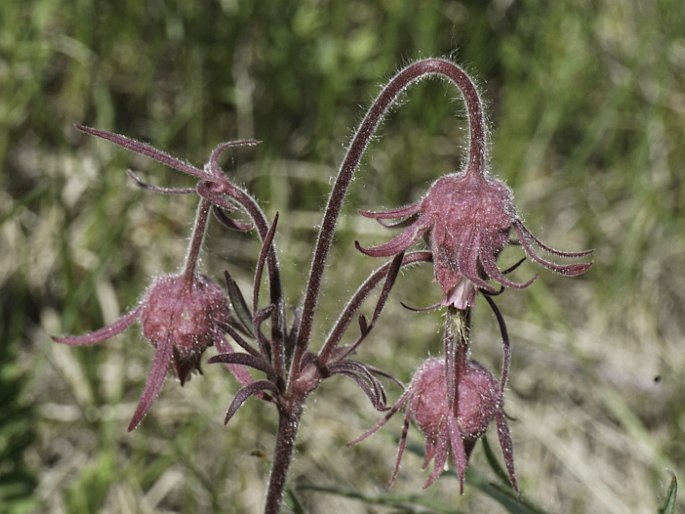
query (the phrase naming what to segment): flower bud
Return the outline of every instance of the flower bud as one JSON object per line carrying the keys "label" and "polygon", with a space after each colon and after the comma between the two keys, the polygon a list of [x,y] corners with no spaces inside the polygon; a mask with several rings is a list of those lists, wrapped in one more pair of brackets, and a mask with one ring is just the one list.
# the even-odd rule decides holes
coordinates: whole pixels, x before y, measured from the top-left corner
{"label": "flower bud", "polygon": [[186,275],[166,275],[155,280],[144,296],[140,318],[143,336],[156,348],[161,344],[171,343],[173,350],[172,360],[177,374],[182,384],[186,381],[191,371],[198,367],[200,356],[205,349],[213,344],[219,332],[218,323],[227,319],[228,313],[228,305],[223,289],[206,276],[197,274],[190,281]]}
{"label": "flower bud", "polygon": [[414,396],[410,404],[411,413],[416,424],[426,437],[435,443],[445,429],[446,419],[457,414],[457,422],[463,441],[474,441],[484,433],[500,407],[501,399],[500,384],[490,372],[474,360],[467,361],[466,368],[458,375],[456,410],[447,404],[447,392],[444,359],[430,358],[417,370],[411,385],[414,390]]}
{"label": "flower bud", "polygon": [[514,469],[512,443],[502,406],[503,402],[501,384],[489,371],[474,360],[466,360],[465,364],[456,368],[456,400],[453,405],[449,405],[445,360],[440,358],[429,358],[420,366],[406,390],[387,414],[370,429],[349,444],[356,445],[379,430],[397,412],[405,406],[405,422],[390,483],[395,481],[406,444],[407,431],[412,418],[426,439],[424,470],[433,460],[433,469],[425,484],[427,488],[441,475],[451,453],[459,479],[461,493],[463,489],[465,471],[472,451],[478,438],[482,436],[491,422],[496,420],[498,434],[512,488],[519,491]]}

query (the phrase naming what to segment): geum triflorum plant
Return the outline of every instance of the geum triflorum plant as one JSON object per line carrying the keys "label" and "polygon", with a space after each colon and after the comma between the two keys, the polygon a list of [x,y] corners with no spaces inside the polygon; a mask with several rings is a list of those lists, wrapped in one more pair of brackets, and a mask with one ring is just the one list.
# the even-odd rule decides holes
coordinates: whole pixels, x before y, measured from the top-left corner
{"label": "geum triflorum plant", "polygon": [[[197,194],[200,198],[186,259],[180,272],[155,279],[136,307],[110,326],[85,335],[54,338],[57,342],[75,345],[98,344],[140,320],[142,335],[156,348],[151,371],[129,429],[138,425],[157,395],[171,366],[183,384],[199,365],[202,352],[212,345],[220,352],[208,361],[224,363],[241,384],[224,418],[227,423],[245,401],[252,396],[276,406],[279,422],[264,512],[274,514],[279,511],[305,401],[325,379],[337,374],[354,380],[377,410],[389,412],[353,444],[372,434],[400,409],[405,408],[405,426],[392,479],[396,476],[412,418],[426,438],[425,466],[435,461],[426,486],[436,481],[451,454],[463,489],[464,474],[475,443],[494,419],[512,486],[518,491],[510,436],[504,412],[504,392],[509,371],[510,347],[504,320],[492,298],[506,287],[524,288],[534,281],[518,282],[506,277],[517,265],[501,272],[495,261],[508,244],[520,244],[529,258],[546,268],[571,277],[586,272],[592,263],[555,264],[539,256],[535,247],[561,257],[579,257],[590,252],[563,252],[544,245],[525,227],[514,206],[512,190],[488,173],[486,127],[480,98],[471,78],[456,64],[444,59],[424,59],[405,67],[386,84],[365,115],[346,152],[325,208],[303,297],[290,324],[286,323],[286,297],[281,283],[276,240],[278,213],[270,223],[256,200],[224,174],[219,165],[220,155],[229,148],[257,144],[251,140],[219,144],[202,170],[134,139],[101,130],[78,126],[83,131],[160,162],[197,179],[195,188],[175,189],[149,185],[130,172],[131,178],[144,189],[160,194]],[[335,228],[349,186],[368,145],[389,108],[409,86],[430,75],[447,79],[459,89],[466,103],[469,125],[469,151],[463,171],[438,178],[423,199],[409,206],[387,211],[362,211],[362,215],[406,229],[392,241],[373,248],[356,247],[368,255],[393,258],[372,272],[351,297],[321,344],[312,345],[312,330]],[[414,264],[432,262],[444,299],[432,308],[445,310],[444,356],[426,360],[391,409],[381,379],[395,380],[391,375],[352,357],[377,324],[400,270]],[[256,262],[251,303],[247,300],[227,271],[224,275],[226,290],[197,270],[210,210],[226,228],[246,232],[255,230],[263,243]],[[470,314],[481,291],[497,317],[502,335],[503,359],[500,381],[470,356]],[[381,288],[370,318],[358,313],[371,293]],[[360,333],[351,345],[340,344],[356,317]],[[259,296],[262,275],[267,272],[270,296],[266,305]],[[430,250],[408,251],[423,235]],[[232,218],[235,210],[248,214],[249,223]],[[510,240],[512,230],[518,239]]]}

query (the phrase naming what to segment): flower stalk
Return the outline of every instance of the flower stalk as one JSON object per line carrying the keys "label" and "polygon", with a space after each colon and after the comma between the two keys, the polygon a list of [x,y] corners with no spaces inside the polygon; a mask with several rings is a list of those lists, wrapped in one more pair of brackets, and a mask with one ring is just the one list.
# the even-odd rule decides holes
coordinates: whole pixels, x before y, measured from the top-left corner
{"label": "flower stalk", "polygon": [[302,413],[302,407],[301,405],[289,410],[279,410],[279,420],[276,441],[268,484],[264,510],[264,514],[279,514],[284,493],[288,474],[293,455],[297,434]]}
{"label": "flower stalk", "polygon": [[187,287],[192,287],[193,279],[197,269],[199,257],[206,232],[211,203],[206,200],[201,199],[198,204],[195,220],[193,226],[189,245],[182,273],[186,281]]}

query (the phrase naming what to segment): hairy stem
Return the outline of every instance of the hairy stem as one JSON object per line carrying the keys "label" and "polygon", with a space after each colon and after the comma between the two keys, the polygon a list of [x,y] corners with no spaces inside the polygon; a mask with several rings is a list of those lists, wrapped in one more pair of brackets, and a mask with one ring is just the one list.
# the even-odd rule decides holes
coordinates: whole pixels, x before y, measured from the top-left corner
{"label": "hairy stem", "polygon": [[444,340],[445,366],[448,404],[452,405],[454,415],[458,417],[458,403],[459,399],[458,388],[460,375],[466,371],[469,348],[469,340],[470,314],[470,310],[459,310],[453,307],[449,307],[446,315]]}
{"label": "hairy stem", "polygon": [[397,97],[412,84],[424,77],[436,75],[445,77],[452,81],[462,93],[467,107],[469,123],[469,154],[466,169],[468,173],[483,173],[486,161],[486,128],[479,95],[472,81],[462,69],[450,61],[442,59],[426,59],[409,65],[394,76],[377,97],[361,123],[351,142],[345,155],[329,198],[318,236],[314,255],[310,269],[296,345],[290,376],[296,376],[300,359],[309,345],[326,260],[332,243],[335,226],[350,183],[374,132]]}
{"label": "hairy stem", "polygon": [[296,437],[302,412],[302,406],[298,405],[290,412],[283,408],[279,408],[279,423],[276,442],[267,492],[264,514],[279,514],[290,464],[292,460]]}
{"label": "hairy stem", "polygon": [[189,288],[192,285],[197,268],[198,261],[207,227],[208,215],[212,204],[207,200],[201,199],[198,205],[192,231],[190,242],[185,260],[183,274],[185,282]]}

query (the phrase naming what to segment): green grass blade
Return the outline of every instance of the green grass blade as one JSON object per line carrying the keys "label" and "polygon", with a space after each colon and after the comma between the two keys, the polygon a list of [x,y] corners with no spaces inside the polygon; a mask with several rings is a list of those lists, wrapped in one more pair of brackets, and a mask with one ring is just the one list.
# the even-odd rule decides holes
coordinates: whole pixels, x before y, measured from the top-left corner
{"label": "green grass blade", "polygon": [[666,497],[662,505],[659,509],[657,514],[674,514],[676,505],[677,493],[677,479],[675,475],[673,475],[667,492]]}

